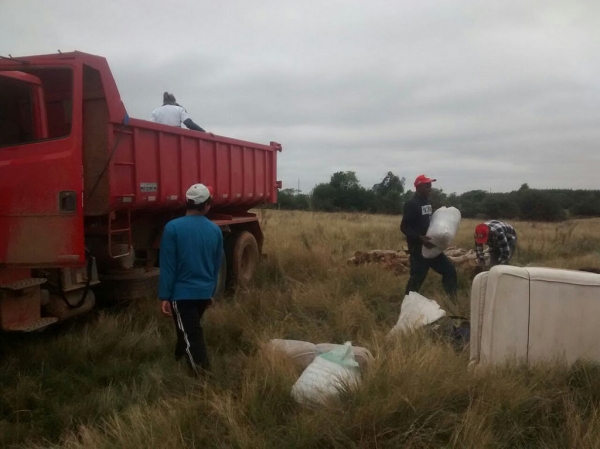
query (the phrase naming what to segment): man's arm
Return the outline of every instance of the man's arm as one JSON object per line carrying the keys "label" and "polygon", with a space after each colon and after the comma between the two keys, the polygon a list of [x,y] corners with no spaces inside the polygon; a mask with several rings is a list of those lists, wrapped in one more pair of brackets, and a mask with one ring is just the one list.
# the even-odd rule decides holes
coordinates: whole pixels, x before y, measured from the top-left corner
{"label": "man's arm", "polygon": [[157,117],[156,110],[154,110],[151,115],[151,121],[153,122],[157,122]]}
{"label": "man's arm", "polygon": [[217,238],[218,242],[213,258],[214,263],[213,268],[214,272],[214,277],[217,282],[215,285],[215,290],[213,293],[213,297],[216,293],[218,279],[222,261],[223,253],[223,237],[222,232],[219,228],[217,231]]}
{"label": "man's arm", "polygon": [[223,236],[221,230],[219,229],[217,233],[218,239],[218,244],[214,255],[214,259],[215,265],[214,264],[215,272],[215,278],[218,278],[219,272],[221,267],[223,252]]}
{"label": "man's arm", "polygon": [[416,219],[418,219],[417,211],[414,206],[414,204],[410,202],[406,202],[404,205],[403,212],[400,229],[402,233],[409,237],[419,237],[419,233],[414,229],[413,224]]}
{"label": "man's arm", "polygon": [[194,123],[190,117],[183,122],[186,127],[192,130],[194,130],[202,132],[207,132],[199,126],[195,123]]}
{"label": "man's arm", "polygon": [[481,244],[476,243],[475,245],[475,249],[477,256],[478,262],[483,265],[485,262],[484,252],[483,249],[483,245]]}
{"label": "man's arm", "polygon": [[498,257],[498,263],[502,264],[503,263],[507,262],[510,254],[510,249],[508,241],[506,235],[502,230],[496,235],[497,241],[498,249],[500,253]]}
{"label": "man's arm", "polygon": [[188,128],[192,130],[194,130],[202,132],[207,132],[194,122],[183,107],[179,106],[180,108],[180,118],[182,123]]}
{"label": "man's arm", "polygon": [[421,211],[419,207],[413,203],[406,202],[404,206],[404,209],[400,228],[402,233],[403,233],[408,237],[414,237],[419,239],[423,245],[427,248],[433,248],[436,246],[430,242],[431,238],[424,235],[420,235],[415,229],[413,224],[419,219],[419,215]]}
{"label": "man's arm", "polygon": [[160,266],[159,287],[159,298],[163,301],[171,301],[175,282],[177,261],[176,263],[177,254],[176,237],[174,232],[171,227],[168,225],[165,227],[161,241],[159,262]]}

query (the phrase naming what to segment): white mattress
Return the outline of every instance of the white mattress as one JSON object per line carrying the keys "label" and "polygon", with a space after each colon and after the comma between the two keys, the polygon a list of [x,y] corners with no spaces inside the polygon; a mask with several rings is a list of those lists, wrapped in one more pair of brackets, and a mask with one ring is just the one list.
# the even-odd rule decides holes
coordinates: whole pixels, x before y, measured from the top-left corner
{"label": "white mattress", "polygon": [[600,275],[586,272],[545,268],[524,268],[509,266],[496,266],[489,271],[476,276],[473,282],[471,294],[471,343],[470,354],[471,364],[495,364],[513,360],[530,363],[552,360],[564,361],[570,364],[581,358],[600,362]]}

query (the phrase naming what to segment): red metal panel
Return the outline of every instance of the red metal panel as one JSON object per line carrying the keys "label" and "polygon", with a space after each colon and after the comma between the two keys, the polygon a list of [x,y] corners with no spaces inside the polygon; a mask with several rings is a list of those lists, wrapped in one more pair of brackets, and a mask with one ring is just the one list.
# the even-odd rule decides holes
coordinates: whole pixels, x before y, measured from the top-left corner
{"label": "red metal panel", "polygon": [[113,137],[112,147],[118,138],[120,151],[116,152],[114,158],[114,182],[113,184],[114,192],[118,192],[120,196],[127,196],[135,194],[135,186],[133,182],[135,175],[134,150],[133,143],[133,132],[129,130],[124,130],[118,129],[116,134]]}
{"label": "red metal panel", "polygon": [[152,183],[158,183],[159,157],[159,134],[140,129],[139,135],[140,139],[136,144],[138,148],[136,152],[136,168],[138,183],[135,187],[136,199],[135,203],[139,207],[145,207],[154,200],[155,201],[158,194],[158,185],[154,186]]}
{"label": "red metal panel", "polygon": [[153,124],[135,120],[135,126],[128,126],[123,133],[120,127],[115,127],[115,135],[109,145],[114,145],[121,134],[116,154],[111,163],[113,205],[125,207],[118,197],[135,194],[134,208],[159,207],[171,207],[175,204],[181,205],[185,204],[185,193],[190,185],[201,182],[213,188],[215,207],[249,209],[271,197],[274,187],[274,159],[276,150],[270,147],[222,138],[214,138],[204,134],[194,133],[190,136],[190,131],[158,125],[167,130],[152,130]]}
{"label": "red metal panel", "polygon": [[213,141],[200,140],[199,143],[200,150],[199,151],[199,161],[200,165],[199,170],[200,177],[197,179],[201,182],[213,188],[215,197],[215,201],[218,198],[219,192],[217,192],[218,176],[218,172],[216,160],[217,150],[217,143]]}
{"label": "red metal panel", "polygon": [[218,142],[215,149],[215,160],[213,169],[215,172],[216,183],[215,194],[215,205],[231,204],[231,163],[232,155],[227,144],[226,143]]}
{"label": "red metal panel", "polygon": [[200,178],[199,155],[198,146],[199,148],[199,141],[186,137],[182,137],[181,166],[181,179],[180,181],[177,201],[184,201],[186,190],[192,185],[199,182]]}
{"label": "red metal panel", "polygon": [[259,200],[264,201],[268,193],[267,181],[265,171],[267,153],[262,151],[256,151],[256,163],[255,167],[256,171],[255,177],[257,182],[257,201]]}
{"label": "red metal panel", "polygon": [[161,133],[160,137],[159,160],[159,171],[160,175],[158,183],[159,196],[157,200],[161,205],[168,201],[166,199],[178,194],[180,181],[179,180],[179,136],[173,134]]}
{"label": "red metal panel", "polygon": [[[82,156],[81,152],[82,138],[82,66],[73,61],[66,65],[72,69],[72,86],[64,93],[71,98],[72,113],[69,136],[60,138],[0,148],[0,264],[29,266],[48,265],[76,265],[84,262],[83,208],[81,199],[83,195]],[[74,191],[77,197],[76,210],[68,213],[60,212],[59,193],[63,191]],[[31,64],[19,70],[34,70],[42,64]],[[10,67],[12,60],[4,64]],[[0,64],[0,70],[8,68]]]}
{"label": "red metal panel", "polygon": [[239,205],[242,201],[243,165],[242,148],[237,145],[231,145],[230,148],[231,155],[230,164],[230,200],[232,204]]}

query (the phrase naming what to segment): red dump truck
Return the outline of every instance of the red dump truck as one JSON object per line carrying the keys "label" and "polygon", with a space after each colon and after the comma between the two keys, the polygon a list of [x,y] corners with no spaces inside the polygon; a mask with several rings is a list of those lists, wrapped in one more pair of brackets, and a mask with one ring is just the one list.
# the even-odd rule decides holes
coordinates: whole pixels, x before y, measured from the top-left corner
{"label": "red dump truck", "polygon": [[263,145],[130,118],[127,114],[106,59],[80,52],[27,57],[0,57],[0,329],[6,331],[32,331],[89,311],[100,295],[115,301],[156,294],[159,245],[164,224],[185,213],[185,193],[190,185],[200,182],[211,187],[214,199],[209,217],[223,229],[225,257],[219,280],[219,292],[228,283],[248,282],[262,251],[263,237],[257,216],[248,210],[261,204],[277,202],[277,154],[282,148],[277,142]]}

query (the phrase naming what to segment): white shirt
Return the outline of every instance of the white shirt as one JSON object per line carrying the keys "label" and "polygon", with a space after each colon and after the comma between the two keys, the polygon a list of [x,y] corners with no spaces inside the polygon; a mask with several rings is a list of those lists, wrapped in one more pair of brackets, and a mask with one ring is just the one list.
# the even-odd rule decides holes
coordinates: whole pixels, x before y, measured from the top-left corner
{"label": "white shirt", "polygon": [[167,104],[160,107],[154,110],[151,115],[151,121],[159,123],[168,125],[181,127],[181,124],[190,117],[187,113],[183,107],[174,105]]}

